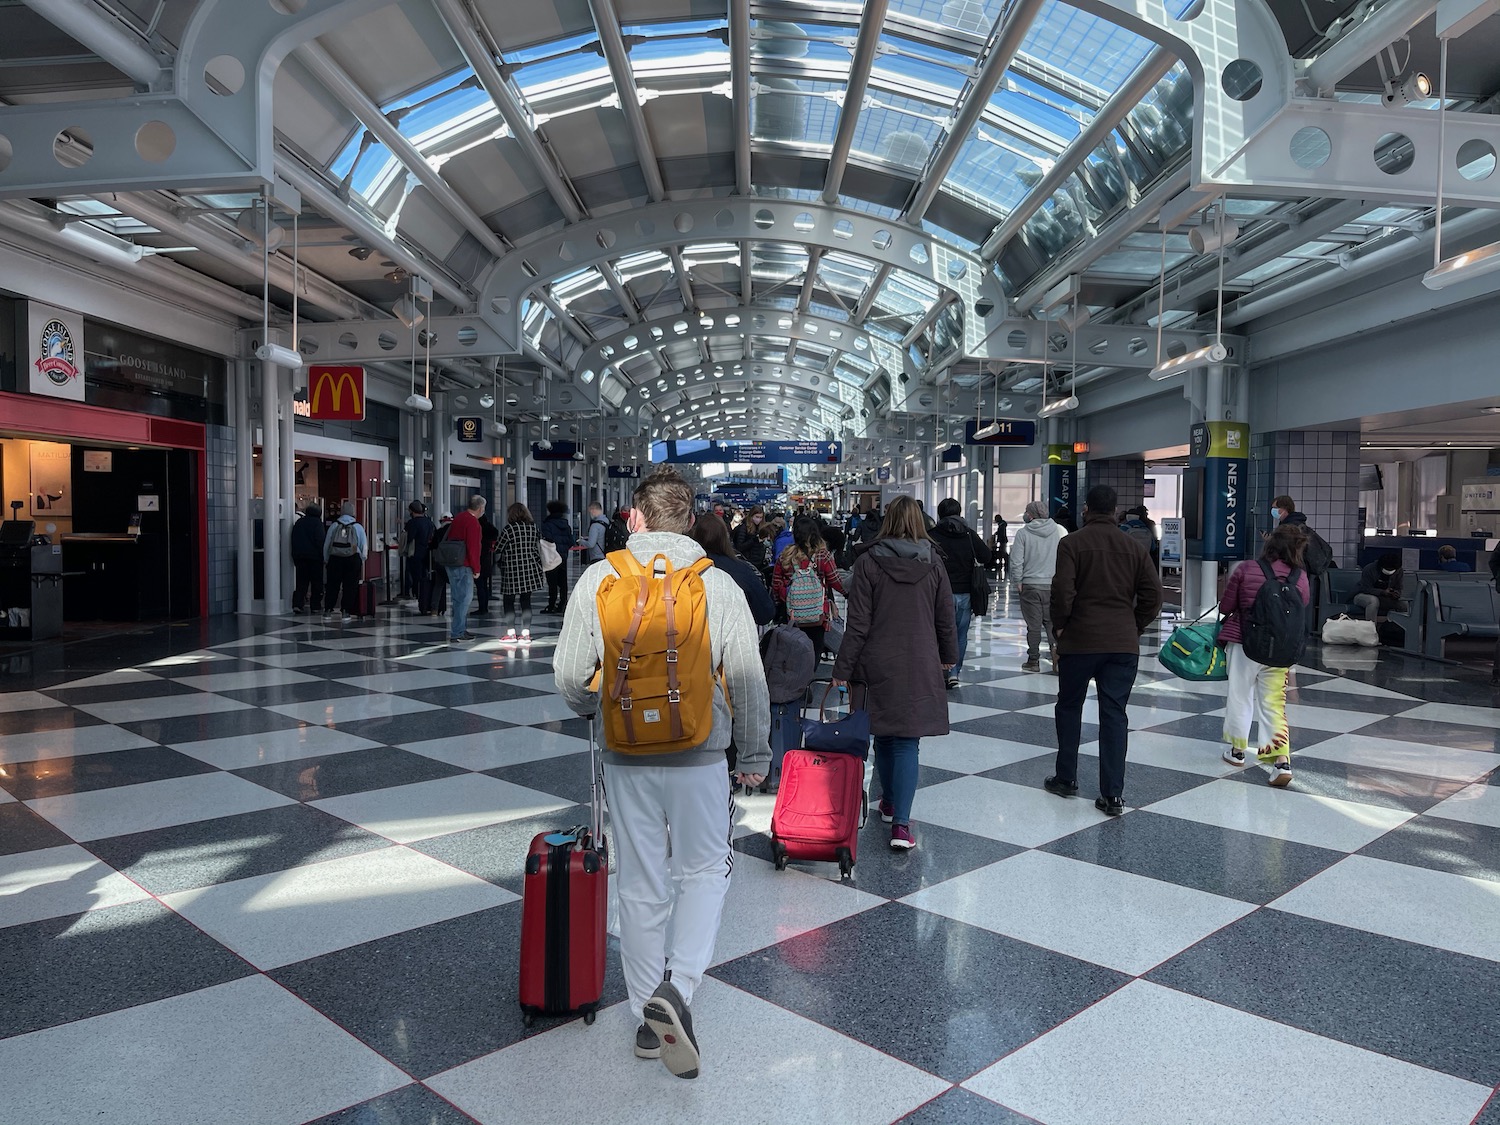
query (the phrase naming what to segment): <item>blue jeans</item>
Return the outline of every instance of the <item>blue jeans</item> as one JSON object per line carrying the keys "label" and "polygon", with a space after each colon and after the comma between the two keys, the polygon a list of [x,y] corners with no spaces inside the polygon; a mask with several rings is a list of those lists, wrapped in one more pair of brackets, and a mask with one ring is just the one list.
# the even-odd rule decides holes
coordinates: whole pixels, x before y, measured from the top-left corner
{"label": "blue jeans", "polygon": [[954,594],[955,628],[957,634],[958,654],[957,662],[948,675],[954,677],[961,676],[967,649],[969,631],[972,618],[971,594]]}
{"label": "blue jeans", "polygon": [[919,765],[918,761],[919,739],[914,737],[888,736],[875,735],[873,739],[876,770],[880,781],[883,799],[889,801],[894,807],[894,824],[908,825],[918,780]]}
{"label": "blue jeans", "polygon": [[466,566],[446,567],[452,601],[452,621],[449,639],[459,639],[467,630],[467,619],[474,592],[474,573]]}

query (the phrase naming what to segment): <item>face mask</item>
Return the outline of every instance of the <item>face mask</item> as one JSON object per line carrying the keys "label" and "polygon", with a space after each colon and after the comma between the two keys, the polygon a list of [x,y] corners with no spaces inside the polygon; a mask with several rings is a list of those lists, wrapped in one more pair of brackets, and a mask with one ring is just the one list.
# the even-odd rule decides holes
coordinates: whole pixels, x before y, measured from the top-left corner
{"label": "face mask", "polygon": [[1381,573],[1385,576],[1389,577],[1394,575],[1397,571],[1393,569],[1386,569],[1382,568]]}

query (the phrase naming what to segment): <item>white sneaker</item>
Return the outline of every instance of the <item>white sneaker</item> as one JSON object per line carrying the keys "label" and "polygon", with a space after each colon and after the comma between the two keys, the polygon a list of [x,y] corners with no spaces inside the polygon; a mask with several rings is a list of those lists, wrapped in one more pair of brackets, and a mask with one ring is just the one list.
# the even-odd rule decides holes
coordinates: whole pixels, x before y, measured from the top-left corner
{"label": "white sneaker", "polygon": [[520,636],[521,643],[528,644],[531,642],[531,633],[529,629],[522,629]]}
{"label": "white sneaker", "polygon": [[1268,781],[1272,787],[1286,787],[1290,785],[1292,778],[1292,772],[1289,762],[1273,763],[1268,767],[1270,775]]}
{"label": "white sneaker", "polygon": [[1222,755],[1223,760],[1232,765],[1242,767],[1246,764],[1246,757],[1243,751],[1231,747],[1226,748]]}
{"label": "white sneaker", "polygon": [[503,639],[502,643],[507,644],[513,644],[517,643],[517,635],[515,629],[509,629]]}

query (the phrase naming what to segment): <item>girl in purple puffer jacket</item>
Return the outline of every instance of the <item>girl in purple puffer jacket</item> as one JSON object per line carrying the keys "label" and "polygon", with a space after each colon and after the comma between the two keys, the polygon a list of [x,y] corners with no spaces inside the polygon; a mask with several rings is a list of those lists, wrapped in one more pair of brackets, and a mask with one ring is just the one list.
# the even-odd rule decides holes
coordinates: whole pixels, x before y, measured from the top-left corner
{"label": "girl in purple puffer jacket", "polygon": [[[1226,649],[1228,668],[1228,694],[1225,710],[1223,738],[1229,744],[1222,757],[1233,766],[1245,766],[1253,722],[1259,722],[1258,760],[1270,770],[1270,785],[1283,788],[1291,783],[1290,744],[1285,702],[1287,668],[1265,666],[1249,658],[1243,651],[1241,620],[1250,610],[1266,580],[1258,560],[1242,561],[1230,576],[1220,600],[1219,610],[1225,619],[1218,640]],[[1266,539],[1261,556],[1277,577],[1284,578],[1297,570],[1296,588],[1305,606],[1309,598],[1308,576],[1302,566],[1307,535],[1298,525],[1282,524]]]}

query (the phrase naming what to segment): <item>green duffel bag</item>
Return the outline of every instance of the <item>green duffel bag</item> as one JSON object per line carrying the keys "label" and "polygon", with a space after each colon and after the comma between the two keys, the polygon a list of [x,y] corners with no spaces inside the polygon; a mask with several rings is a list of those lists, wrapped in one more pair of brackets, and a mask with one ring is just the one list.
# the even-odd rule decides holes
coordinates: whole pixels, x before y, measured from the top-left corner
{"label": "green duffel bag", "polygon": [[1217,643],[1222,620],[1206,621],[1207,613],[1191,623],[1174,629],[1158,654],[1159,662],[1180,679],[1192,681],[1224,681],[1228,676],[1226,651]]}

